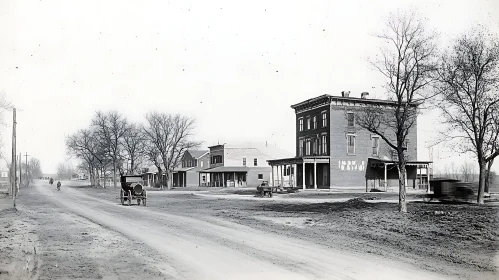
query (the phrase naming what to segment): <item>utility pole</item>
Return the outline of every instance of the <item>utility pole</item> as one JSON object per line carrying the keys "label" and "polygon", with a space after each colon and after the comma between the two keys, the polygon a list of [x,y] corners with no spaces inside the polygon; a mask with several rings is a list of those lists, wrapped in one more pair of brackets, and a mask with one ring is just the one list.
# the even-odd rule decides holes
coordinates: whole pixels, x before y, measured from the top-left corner
{"label": "utility pole", "polygon": [[27,157],[31,155],[29,155],[26,153],[25,152],[26,162],[26,176],[25,180],[26,180],[25,186],[28,187],[29,183],[29,168],[27,158]]}
{"label": "utility pole", "polygon": [[16,194],[17,186],[17,170],[16,149],[16,110],[17,109],[13,108],[13,126],[12,147],[12,158],[13,176],[13,180],[11,181],[12,187],[13,207],[16,208],[16,198],[17,192]]}
{"label": "utility pole", "polygon": [[20,152],[19,155],[18,161],[19,167],[19,187],[22,187],[22,155]]}

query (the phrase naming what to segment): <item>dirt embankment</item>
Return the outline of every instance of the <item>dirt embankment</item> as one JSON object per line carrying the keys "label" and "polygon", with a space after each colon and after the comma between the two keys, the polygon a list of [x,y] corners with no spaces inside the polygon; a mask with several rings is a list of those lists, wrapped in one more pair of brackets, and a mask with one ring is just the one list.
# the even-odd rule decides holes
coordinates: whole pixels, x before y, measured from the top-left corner
{"label": "dirt embankment", "polygon": [[36,279],[38,275],[40,264],[40,257],[37,251],[39,247],[38,237],[36,233],[36,228],[32,220],[21,210],[17,210],[12,207],[12,199],[4,195],[0,196],[0,280],[7,279]]}

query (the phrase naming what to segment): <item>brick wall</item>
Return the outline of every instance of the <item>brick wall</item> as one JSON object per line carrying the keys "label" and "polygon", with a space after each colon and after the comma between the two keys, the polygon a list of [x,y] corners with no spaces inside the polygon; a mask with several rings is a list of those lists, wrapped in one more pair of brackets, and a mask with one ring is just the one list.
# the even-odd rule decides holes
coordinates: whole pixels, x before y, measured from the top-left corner
{"label": "brick wall", "polygon": [[[373,134],[357,127],[349,128],[345,116],[346,111],[349,107],[339,106],[331,106],[330,113],[330,153],[331,157],[330,162],[330,182],[331,186],[349,186],[356,187],[365,186],[366,182],[365,173],[366,175],[367,162],[369,157],[377,157],[372,155],[372,138]],[[415,124],[409,133],[408,137],[409,141],[407,152],[409,160],[416,160],[417,154],[417,125]],[[351,134],[355,135],[355,154],[347,154],[347,134]],[[379,157],[387,156],[391,159],[389,146],[380,138]],[[392,177],[397,174],[391,171],[388,177]]]}

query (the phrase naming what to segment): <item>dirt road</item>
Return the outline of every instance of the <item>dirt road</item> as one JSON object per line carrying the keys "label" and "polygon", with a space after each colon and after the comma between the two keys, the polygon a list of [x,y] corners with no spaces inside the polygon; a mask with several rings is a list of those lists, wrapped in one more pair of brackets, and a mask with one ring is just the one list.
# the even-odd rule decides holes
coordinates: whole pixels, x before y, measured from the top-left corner
{"label": "dirt road", "polygon": [[[57,244],[41,246],[41,259],[46,258],[46,266],[39,270],[40,279],[100,278],[109,279],[118,279],[125,275],[131,279],[225,279],[445,279],[445,277],[420,270],[410,265],[386,260],[372,256],[366,256],[327,249],[313,243],[258,230],[209,216],[189,217],[170,214],[157,209],[140,206],[122,206],[116,201],[111,201],[90,196],[72,188],[63,188],[59,191],[40,182],[33,188],[24,191],[20,201],[50,206],[42,209],[38,212],[51,211],[53,217],[37,217],[39,223],[47,225],[59,224],[58,233],[47,236],[38,236],[39,241],[49,237]],[[20,208],[34,215],[32,205]],[[150,200],[154,201],[155,197],[154,193],[150,193]],[[65,232],[72,229],[71,235]],[[59,236],[63,241],[57,243]],[[61,266],[71,266],[65,269]]]}

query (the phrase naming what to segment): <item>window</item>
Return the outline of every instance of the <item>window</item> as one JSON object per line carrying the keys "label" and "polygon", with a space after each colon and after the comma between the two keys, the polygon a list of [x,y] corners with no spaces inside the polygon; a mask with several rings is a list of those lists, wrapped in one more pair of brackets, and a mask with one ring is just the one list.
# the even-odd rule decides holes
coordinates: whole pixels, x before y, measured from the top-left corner
{"label": "window", "polygon": [[409,139],[405,139],[407,140],[404,140],[402,147],[406,150],[408,149],[408,145]]}
{"label": "window", "polygon": [[325,111],[323,112],[322,113],[322,127],[327,127],[327,115]]}
{"label": "window", "polygon": [[323,155],[327,155],[327,135],[322,135],[322,153]]}
{"label": "window", "polygon": [[299,139],[298,150],[298,152],[299,156],[303,156],[303,151],[304,143],[303,139]]}
{"label": "window", "polygon": [[317,127],[317,116],[313,116],[313,129],[316,129]]}
{"label": "window", "polygon": [[373,136],[372,139],[372,155],[374,155],[378,156],[379,154],[379,136]]}
{"label": "window", "polygon": [[347,143],[348,141],[347,148],[347,154],[355,154],[355,135],[347,135]]}
{"label": "window", "polygon": [[307,130],[310,130],[311,128],[311,121],[310,117],[307,117]]}
{"label": "window", "polygon": [[259,180],[263,180],[263,174],[258,174],[258,178]]}
{"label": "window", "polygon": [[204,163],[202,160],[200,163],[200,167],[202,168]]}
{"label": "window", "polygon": [[312,155],[316,155],[317,142],[316,144],[317,139],[312,139],[312,144],[311,142],[312,148]]}
{"label": "window", "polygon": [[246,166],[246,158],[243,158],[243,166]]}
{"label": "window", "polygon": [[257,158],[254,158],[254,166],[257,166],[258,161]]}
{"label": "window", "polygon": [[303,118],[300,118],[299,121],[299,131],[303,131]]}
{"label": "window", "polygon": [[354,125],[354,113],[350,112],[348,112],[347,115],[348,126],[351,127],[355,126]]}
{"label": "window", "polygon": [[307,139],[306,142],[306,151],[305,155],[309,156],[311,151],[311,143],[310,139]]}
{"label": "window", "polygon": [[215,155],[211,157],[211,164],[223,163],[222,162],[222,155]]}

